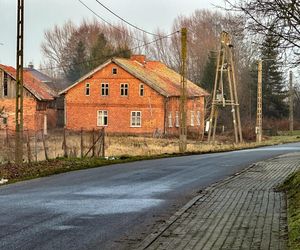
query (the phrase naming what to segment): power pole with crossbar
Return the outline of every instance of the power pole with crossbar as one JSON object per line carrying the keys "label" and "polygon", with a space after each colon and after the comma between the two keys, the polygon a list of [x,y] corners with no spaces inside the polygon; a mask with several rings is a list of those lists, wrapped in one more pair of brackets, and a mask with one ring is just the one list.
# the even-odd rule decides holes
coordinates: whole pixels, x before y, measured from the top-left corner
{"label": "power pole with crossbar", "polygon": [[186,63],[187,57],[187,29],[182,27],[181,32],[181,41],[182,53],[181,58],[182,56],[181,69],[181,87],[180,108],[180,132],[179,151],[180,153],[184,153],[186,151],[187,147],[187,126],[186,119],[187,121],[186,101],[187,97],[186,90],[187,85],[186,87],[187,82],[186,78],[187,70],[187,61]]}
{"label": "power pole with crossbar", "polygon": [[16,129],[16,135],[15,156],[15,160],[17,164],[22,164],[23,160],[23,55],[24,33],[24,0],[18,0],[17,13],[17,47],[16,70],[16,111],[15,115]]}
{"label": "power pole with crossbar", "polygon": [[256,130],[256,141],[257,143],[261,143],[262,139],[262,62],[264,61],[260,60],[258,62],[258,76],[257,95],[257,111]]}
{"label": "power pole with crossbar", "polygon": [[294,127],[294,95],[293,78],[293,73],[294,72],[290,71],[289,78],[289,85],[290,83],[289,92],[289,129],[291,133],[293,133]]}

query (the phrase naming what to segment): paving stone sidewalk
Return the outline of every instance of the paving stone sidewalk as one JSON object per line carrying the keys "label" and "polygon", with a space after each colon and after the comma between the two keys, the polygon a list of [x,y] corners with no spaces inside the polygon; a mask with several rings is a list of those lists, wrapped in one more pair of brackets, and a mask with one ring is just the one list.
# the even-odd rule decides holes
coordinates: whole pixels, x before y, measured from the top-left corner
{"label": "paving stone sidewalk", "polygon": [[180,210],[165,223],[158,228],[157,231],[147,237],[140,246],[139,249],[205,249],[228,249],[232,250],[237,249],[281,249],[279,250],[287,249],[287,232],[286,201],[285,196],[282,192],[277,192],[273,189],[281,183],[292,173],[300,168],[300,153],[286,155],[262,162],[256,164],[237,175],[221,182],[204,190],[198,197],[196,197]]}

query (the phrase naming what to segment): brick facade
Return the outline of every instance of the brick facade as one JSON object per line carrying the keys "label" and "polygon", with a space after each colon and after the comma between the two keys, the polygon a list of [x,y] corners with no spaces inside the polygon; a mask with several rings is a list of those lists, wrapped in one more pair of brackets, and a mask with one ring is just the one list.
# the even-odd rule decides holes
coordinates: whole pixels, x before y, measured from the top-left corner
{"label": "brick facade", "polygon": [[[51,89],[50,89],[28,72],[24,73],[23,110],[23,124],[24,130],[35,131],[44,129],[44,124],[46,123],[49,129],[56,127],[57,117],[57,112],[53,104],[54,99],[55,97]],[[15,69],[12,67],[4,65],[0,65],[0,110],[4,107],[3,113],[0,117],[0,129],[4,129],[15,130],[15,122],[16,92]]]}
{"label": "brick facade", "polygon": [[[103,126],[97,124],[97,111],[107,111],[107,118],[106,132],[110,133],[125,134],[151,134],[155,133],[164,134],[173,134],[175,135],[179,133],[179,128],[176,124],[176,110],[179,114],[179,106],[180,100],[179,96],[175,97],[167,97],[161,94],[145,83],[116,64],[112,62],[106,65],[99,70],[80,80],[65,92],[65,125],[67,129],[76,130],[84,129],[85,130],[95,129]],[[189,98],[188,103],[188,121],[190,120],[190,111],[194,111],[196,115],[198,110],[201,114],[201,122],[198,124],[195,117],[194,127],[188,122],[188,129],[196,133],[202,133],[204,126],[204,96],[201,97]],[[131,113],[136,111],[141,111],[141,126],[137,127],[131,126]],[[121,84],[128,84],[128,96],[121,96]],[[102,84],[108,84],[108,96],[103,96],[101,92]],[[172,127],[169,127],[169,114],[172,113]],[[140,87],[142,83],[144,95],[140,96]],[[89,94],[86,89],[89,85]],[[113,74],[114,70],[118,74]]]}

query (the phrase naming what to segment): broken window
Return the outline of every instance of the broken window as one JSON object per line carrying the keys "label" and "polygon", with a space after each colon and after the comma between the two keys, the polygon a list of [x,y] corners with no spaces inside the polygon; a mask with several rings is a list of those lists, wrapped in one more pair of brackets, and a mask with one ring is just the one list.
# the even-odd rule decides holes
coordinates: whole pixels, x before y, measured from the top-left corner
{"label": "broken window", "polygon": [[179,127],[179,113],[180,112],[176,111],[175,120],[175,126],[178,127]]}
{"label": "broken window", "polygon": [[173,127],[172,118],[172,113],[170,112],[168,116],[168,124],[169,128]]}
{"label": "broken window", "polygon": [[99,110],[97,116],[97,126],[107,126],[108,124],[108,111],[106,110]]}
{"label": "broken window", "polygon": [[191,111],[191,115],[190,119],[191,117],[190,125],[193,126],[194,126],[194,115],[195,117],[194,111]]}

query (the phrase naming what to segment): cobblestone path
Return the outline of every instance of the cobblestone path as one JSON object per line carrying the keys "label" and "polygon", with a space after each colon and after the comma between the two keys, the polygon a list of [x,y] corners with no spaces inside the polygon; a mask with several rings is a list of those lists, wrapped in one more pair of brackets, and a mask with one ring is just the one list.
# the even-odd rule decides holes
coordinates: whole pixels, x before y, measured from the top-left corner
{"label": "cobblestone path", "polygon": [[179,211],[167,222],[159,227],[157,231],[147,237],[141,244],[140,249],[197,249],[201,250],[222,249],[247,249],[251,250],[258,249],[283,250],[287,248],[286,200],[284,194],[273,190],[276,186],[285,180],[288,175],[300,168],[300,154],[290,154],[266,161],[258,163],[237,175],[208,188],[186,206]]}

